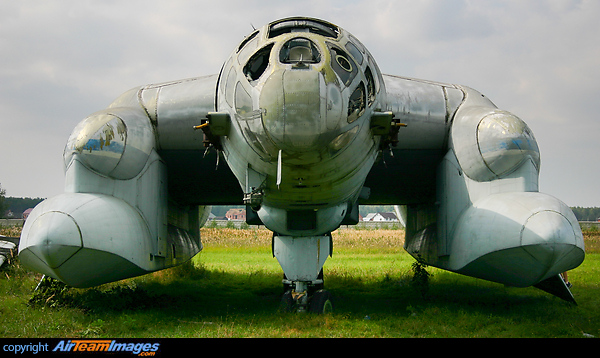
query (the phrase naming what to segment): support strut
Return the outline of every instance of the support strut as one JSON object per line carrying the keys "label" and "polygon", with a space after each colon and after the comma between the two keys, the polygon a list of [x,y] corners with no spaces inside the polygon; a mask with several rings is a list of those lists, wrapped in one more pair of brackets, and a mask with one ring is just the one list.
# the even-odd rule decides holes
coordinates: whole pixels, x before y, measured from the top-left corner
{"label": "support strut", "polygon": [[[332,242],[330,233],[323,236],[301,237],[282,236],[276,235],[273,236],[273,253],[283,269],[285,276],[283,282],[285,287],[290,287],[284,294],[282,302],[287,310],[296,310],[299,312],[314,311],[322,313],[324,307],[315,307],[323,305],[327,302],[328,311],[331,307],[331,302],[328,295],[326,300],[319,299],[317,304],[312,304],[312,299],[314,288],[318,289],[315,293],[325,291],[320,289],[323,285],[322,270],[324,264],[327,258],[331,253]],[[323,293],[319,293],[319,298]]]}

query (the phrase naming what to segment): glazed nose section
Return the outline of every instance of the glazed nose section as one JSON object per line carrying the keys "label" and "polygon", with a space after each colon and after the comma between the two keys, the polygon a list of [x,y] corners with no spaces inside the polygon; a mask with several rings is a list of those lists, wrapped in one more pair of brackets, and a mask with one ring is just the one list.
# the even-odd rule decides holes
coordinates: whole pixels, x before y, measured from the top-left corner
{"label": "glazed nose section", "polygon": [[82,246],[82,240],[81,233],[77,224],[70,216],[64,213],[56,211],[50,211],[36,218],[33,224],[27,232],[27,236],[21,239],[21,243],[20,258],[25,264],[38,269],[42,272],[48,272],[59,267],[77,252]]}
{"label": "glazed nose section", "polygon": [[279,148],[289,152],[306,152],[313,148],[327,144],[326,132],[327,128],[321,117],[321,100],[319,72],[311,69],[297,69],[287,70],[283,69],[274,72],[267,80],[262,90],[260,98],[260,106],[263,110],[263,121],[265,129]]}

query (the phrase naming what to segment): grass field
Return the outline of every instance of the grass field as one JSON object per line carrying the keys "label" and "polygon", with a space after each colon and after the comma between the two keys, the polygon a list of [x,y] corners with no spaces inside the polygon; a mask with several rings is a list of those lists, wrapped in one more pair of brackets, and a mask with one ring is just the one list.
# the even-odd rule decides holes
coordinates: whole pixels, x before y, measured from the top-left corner
{"label": "grass field", "polygon": [[[600,337],[600,233],[586,232],[586,259],[580,267],[568,273],[578,305],[573,305],[534,288],[512,288],[431,268],[428,290],[425,295],[411,285],[413,259],[402,249],[403,230],[365,230],[343,229],[333,232],[334,252],[325,265],[325,286],[334,296],[334,312],[326,315],[287,313],[278,312],[282,272],[277,261],[271,254],[271,233],[266,230],[201,229],[205,248],[192,262],[179,267],[90,289],[55,290],[52,296],[36,296],[37,300],[30,300],[41,276],[23,269],[17,260],[0,272],[0,337],[297,337]],[[16,235],[4,228],[3,235]]]}

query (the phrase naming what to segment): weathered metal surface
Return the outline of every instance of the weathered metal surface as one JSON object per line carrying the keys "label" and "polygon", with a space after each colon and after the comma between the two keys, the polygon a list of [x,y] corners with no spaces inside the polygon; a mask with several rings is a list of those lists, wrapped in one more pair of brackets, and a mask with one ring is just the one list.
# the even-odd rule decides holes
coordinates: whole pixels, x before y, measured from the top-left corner
{"label": "weathered metal surface", "polygon": [[478,91],[462,86],[381,74],[372,55],[360,41],[340,27],[322,20],[297,17],[274,21],[253,32],[236,47],[219,74],[138,87],[124,93],[107,108],[89,116],[75,128],[65,147],[66,193],[38,205],[25,224],[19,250],[23,263],[73,285],[86,286],[166,268],[187,260],[201,248],[199,232],[211,204],[247,204],[249,222],[261,224],[278,234],[278,244],[299,243],[278,256],[285,271],[301,272],[295,285],[303,289],[316,272],[295,261],[307,253],[320,252],[317,237],[324,237],[344,223],[358,222],[357,204],[403,204],[402,219],[406,226],[405,248],[420,261],[445,269],[514,286],[537,285],[564,297],[553,281],[557,274],[577,267],[585,257],[581,231],[570,209],[559,200],[538,191],[540,153],[532,132],[521,118],[500,109]]}

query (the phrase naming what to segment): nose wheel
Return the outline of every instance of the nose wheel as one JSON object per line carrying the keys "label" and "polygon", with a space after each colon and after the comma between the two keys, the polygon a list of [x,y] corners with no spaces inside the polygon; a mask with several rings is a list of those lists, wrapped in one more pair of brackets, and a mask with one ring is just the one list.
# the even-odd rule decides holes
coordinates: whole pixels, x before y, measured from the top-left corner
{"label": "nose wheel", "polygon": [[284,293],[281,300],[281,310],[285,312],[309,312],[317,314],[324,314],[332,312],[333,308],[332,297],[331,293],[323,288],[323,269],[320,270],[317,280],[310,282],[293,282],[288,280],[285,275],[283,281]]}
{"label": "nose wheel", "polygon": [[281,300],[281,310],[285,312],[308,312],[316,314],[326,314],[333,311],[333,306],[331,293],[329,291],[322,289],[317,291],[310,295],[309,296],[308,291],[299,292],[294,289],[293,290],[289,290],[284,293]]}
{"label": "nose wheel", "polygon": [[328,256],[331,255],[332,239],[330,234],[313,237],[296,237],[282,236],[274,234],[273,239],[273,253],[279,262],[284,272],[283,284],[284,292],[281,301],[280,310],[288,312],[312,312],[321,314],[331,312],[333,307],[330,293],[323,289],[323,265]]}
{"label": "nose wheel", "polygon": [[331,294],[328,290],[320,290],[315,292],[312,297],[309,304],[309,312],[320,314],[325,314],[329,313],[333,311],[333,306]]}

